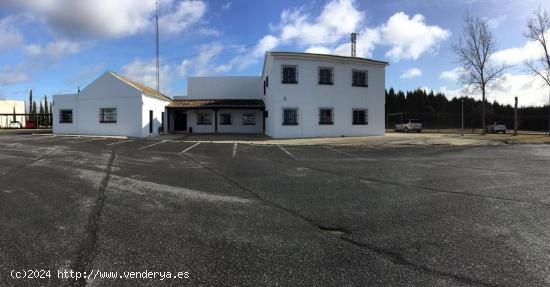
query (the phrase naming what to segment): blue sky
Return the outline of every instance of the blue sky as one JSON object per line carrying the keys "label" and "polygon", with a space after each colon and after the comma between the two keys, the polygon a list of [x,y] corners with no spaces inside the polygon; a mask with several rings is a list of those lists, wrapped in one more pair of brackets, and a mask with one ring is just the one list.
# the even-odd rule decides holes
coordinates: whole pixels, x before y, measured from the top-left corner
{"label": "blue sky", "polygon": [[[529,76],[521,63],[537,54],[537,49],[522,36],[529,16],[539,6],[550,11],[550,1],[538,0],[431,0],[367,1],[363,0],[299,1],[246,1],[242,0],[198,1],[160,0],[161,74],[161,90],[171,96],[182,96],[186,94],[186,78],[190,76],[241,75],[260,75],[263,55],[266,50],[303,51],[349,55],[349,32],[358,32],[358,55],[390,62],[387,72],[386,86],[401,89],[423,88],[445,92],[449,97],[464,95],[464,89],[457,79],[459,71],[451,48],[460,35],[465,11],[483,17],[489,24],[498,44],[498,52],[493,59],[512,65],[504,80],[498,82],[490,91],[488,99],[512,104],[514,96],[519,96],[521,105],[541,105],[548,101],[548,90],[536,78]],[[78,86],[84,87],[106,70],[115,71],[155,87],[154,28],[155,0],[4,0],[0,5],[0,98],[27,100],[30,88],[36,96],[75,92]],[[471,96],[480,96],[474,92]]]}

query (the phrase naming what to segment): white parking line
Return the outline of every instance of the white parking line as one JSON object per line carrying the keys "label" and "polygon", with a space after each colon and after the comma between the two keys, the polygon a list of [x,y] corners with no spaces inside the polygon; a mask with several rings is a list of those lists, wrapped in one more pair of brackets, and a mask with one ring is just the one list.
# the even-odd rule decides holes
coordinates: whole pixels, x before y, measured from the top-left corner
{"label": "white parking line", "polygon": [[357,158],[357,157],[353,155],[346,152],[341,151],[333,148],[329,146],[323,146],[326,148],[336,153],[344,155],[351,158]]}
{"label": "white parking line", "polygon": [[192,149],[200,144],[200,142],[198,142],[193,145],[182,151],[181,154],[183,154]]}
{"label": "white parking line", "polygon": [[74,144],[81,143],[89,142],[94,141],[103,140],[106,138],[92,138],[94,139],[90,139],[79,141],[74,142]]}
{"label": "white parking line", "polygon": [[160,141],[146,146],[138,148],[138,150],[144,149],[154,146],[164,143],[166,141],[162,140],[164,141]]}
{"label": "white parking line", "polygon": [[295,156],[286,149],[279,145],[277,145],[281,150],[294,159],[297,159]]}
{"label": "white parking line", "polygon": [[232,154],[232,158],[235,158],[236,156],[238,143],[236,141],[233,146]]}
{"label": "white parking line", "polygon": [[107,146],[120,144],[128,142],[132,142],[133,140],[131,139],[129,140],[121,141],[108,144],[107,145]]}

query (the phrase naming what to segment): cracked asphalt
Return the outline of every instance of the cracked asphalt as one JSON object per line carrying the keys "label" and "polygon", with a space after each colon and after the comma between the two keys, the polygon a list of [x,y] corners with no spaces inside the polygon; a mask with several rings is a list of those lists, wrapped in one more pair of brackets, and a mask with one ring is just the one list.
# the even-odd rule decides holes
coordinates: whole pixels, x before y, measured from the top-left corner
{"label": "cracked asphalt", "polygon": [[[254,145],[244,144],[64,137],[47,135],[1,134],[0,139],[0,286],[549,286],[550,280],[550,145],[442,146],[407,147]],[[57,270],[137,272],[189,272],[188,279],[69,279],[57,277]],[[51,279],[13,279],[12,270],[52,270]]]}

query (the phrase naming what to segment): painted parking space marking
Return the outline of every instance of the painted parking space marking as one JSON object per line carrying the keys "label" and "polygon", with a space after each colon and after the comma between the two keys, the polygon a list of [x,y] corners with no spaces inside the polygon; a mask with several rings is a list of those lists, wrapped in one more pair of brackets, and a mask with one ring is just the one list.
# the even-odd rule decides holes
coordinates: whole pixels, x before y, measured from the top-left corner
{"label": "painted parking space marking", "polygon": [[232,154],[232,158],[235,158],[236,157],[238,144],[236,141],[233,146]]}
{"label": "painted parking space marking", "polygon": [[181,150],[181,154],[183,154],[187,152],[200,144],[200,142],[198,142],[193,145],[189,147],[182,151]]}
{"label": "painted parking space marking", "polygon": [[138,150],[146,149],[151,147],[167,142],[164,140],[162,141],[160,141],[146,146],[138,148]]}
{"label": "painted parking space marking", "polygon": [[289,156],[294,159],[298,159],[295,156],[286,149],[279,145],[277,145],[279,148],[280,149],[284,152]]}
{"label": "painted parking space marking", "polygon": [[128,142],[132,142],[134,140],[132,139],[128,140],[127,140],[111,143],[107,144],[107,146],[114,145],[116,145]]}
{"label": "painted parking space marking", "polygon": [[338,150],[333,148],[329,146],[323,146],[327,149],[329,149],[329,150],[339,154],[344,155],[351,158],[355,158],[356,159],[357,157],[349,153]]}
{"label": "painted parking space marking", "polygon": [[103,140],[106,138],[95,138],[91,139],[88,139],[74,142],[74,144],[83,143],[95,141]]}

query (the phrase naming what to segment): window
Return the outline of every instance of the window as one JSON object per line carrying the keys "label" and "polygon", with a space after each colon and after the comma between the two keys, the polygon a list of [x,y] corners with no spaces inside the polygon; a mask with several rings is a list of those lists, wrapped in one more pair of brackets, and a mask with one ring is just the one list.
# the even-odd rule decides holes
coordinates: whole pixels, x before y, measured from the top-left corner
{"label": "window", "polygon": [[283,125],[298,125],[298,108],[283,108]]}
{"label": "window", "polygon": [[266,76],[265,85],[266,83],[266,88],[269,87],[269,78],[270,77]]}
{"label": "window", "polygon": [[353,70],[352,73],[352,86],[363,87],[368,87],[368,71],[360,70]]}
{"label": "window", "polygon": [[243,125],[256,125],[256,114],[254,113],[243,113],[243,117],[242,119]]}
{"label": "window", "polygon": [[352,124],[355,125],[367,125],[368,123],[368,113],[367,109],[353,109],[353,117]]}
{"label": "window", "polygon": [[263,86],[263,95],[266,95],[266,91],[267,85],[266,87],[266,82],[264,79]]}
{"label": "window", "polygon": [[287,84],[294,84],[298,83],[297,66],[293,65],[282,65],[282,83]]}
{"label": "window", "polygon": [[64,110],[60,110],[59,113],[59,123],[72,123],[73,121],[73,115],[72,110],[68,110],[66,109]]}
{"label": "window", "polygon": [[232,125],[232,122],[231,113],[222,113],[220,116],[221,120],[220,121],[220,125]]}
{"label": "window", "polygon": [[149,113],[149,133],[153,133],[153,110],[150,110]]}
{"label": "window", "polygon": [[211,125],[212,123],[212,117],[211,113],[197,113],[197,125]]}
{"label": "window", "polygon": [[319,67],[319,84],[322,85],[333,85],[334,83],[334,69],[331,67]]}
{"label": "window", "polygon": [[117,121],[117,109],[115,108],[100,108],[100,123],[116,123]]}
{"label": "window", "polygon": [[333,117],[333,108],[320,108],[319,111],[319,124],[322,125],[332,125],[334,124]]}

